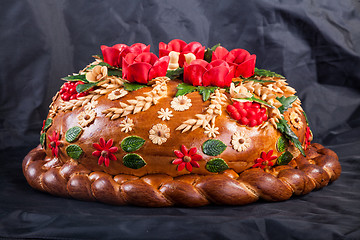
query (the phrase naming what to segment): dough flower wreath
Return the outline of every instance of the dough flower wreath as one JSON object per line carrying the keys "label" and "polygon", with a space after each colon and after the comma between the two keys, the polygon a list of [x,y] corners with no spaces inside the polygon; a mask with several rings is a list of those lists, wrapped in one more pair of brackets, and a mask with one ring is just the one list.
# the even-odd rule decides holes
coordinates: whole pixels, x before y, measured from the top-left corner
{"label": "dough flower wreath", "polygon": [[288,199],[293,195],[307,194],[314,189],[322,188],[339,177],[341,170],[337,155],[319,144],[311,143],[313,136],[305,113],[294,89],[288,86],[285,78],[278,74],[255,67],[256,56],[242,49],[228,50],[218,45],[208,49],[197,42],[189,43],[176,39],[166,43],[159,43],[159,57],[150,52],[150,46],[140,43],[130,45],[118,44],[111,47],[101,46],[102,55],[78,73],[63,78],[65,82],[54,98],[40,134],[40,145],[31,151],[23,161],[23,172],[28,182],[33,188],[60,196],[119,205],[129,204],[154,207],[180,205],[185,206],[200,206],[211,204],[241,205],[256,201],[260,198],[271,201],[280,201]]}

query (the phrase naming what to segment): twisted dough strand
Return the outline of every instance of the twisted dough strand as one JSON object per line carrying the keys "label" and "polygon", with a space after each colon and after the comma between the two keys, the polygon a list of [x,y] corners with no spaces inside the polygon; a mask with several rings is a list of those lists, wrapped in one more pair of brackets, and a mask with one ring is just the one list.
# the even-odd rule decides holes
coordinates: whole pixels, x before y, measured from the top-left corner
{"label": "twisted dough strand", "polygon": [[261,198],[268,201],[281,201],[289,199],[293,194],[302,195],[325,186],[339,177],[341,170],[337,155],[333,151],[315,143],[306,150],[307,158],[301,155],[285,166],[278,166],[266,171],[256,168],[247,170],[239,174],[229,169],[220,174],[206,175],[189,174],[173,178],[165,174],[153,174],[140,177],[122,174],[113,176],[103,172],[92,172],[73,160],[69,161],[62,165],[57,159],[47,160],[43,149],[39,146],[31,151],[23,160],[23,172],[28,182],[32,187],[41,191],[45,191],[57,196],[70,197],[81,200],[96,201],[117,205],[125,205],[129,204],[141,206],[156,207],[161,207],[177,205],[194,207],[207,205],[212,203],[224,205],[242,205],[254,202]]}

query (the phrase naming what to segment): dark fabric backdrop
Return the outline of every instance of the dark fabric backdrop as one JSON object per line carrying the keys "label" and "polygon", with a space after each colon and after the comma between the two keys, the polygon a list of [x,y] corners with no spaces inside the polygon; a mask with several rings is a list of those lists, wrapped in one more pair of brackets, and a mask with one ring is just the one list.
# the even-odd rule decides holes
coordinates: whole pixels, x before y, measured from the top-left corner
{"label": "dark fabric backdrop", "polygon": [[[208,1],[192,0],[170,1],[129,1],[1,0],[0,7],[0,210],[0,237],[9,238],[78,239],[128,239],[143,238],[150,239],[360,239],[360,45],[360,1],[305,0]],[[343,169],[340,179],[322,190],[284,202],[274,203],[261,202],[239,207],[210,206],[194,209],[182,208],[150,209],[127,206],[119,207],[59,198],[35,191],[28,186],[21,172],[21,161],[29,150],[38,144],[39,134],[52,97],[63,83],[59,78],[80,70],[92,60],[91,55],[100,53],[100,44],[110,45],[121,43],[130,45],[137,42],[151,44],[151,50],[157,54],[159,41],[167,42],[178,37],[188,42],[197,41],[209,47],[219,43],[228,49],[243,48],[257,55],[257,67],[271,70],[286,76],[290,85],[296,89],[309,119],[316,141],[338,152]]]}

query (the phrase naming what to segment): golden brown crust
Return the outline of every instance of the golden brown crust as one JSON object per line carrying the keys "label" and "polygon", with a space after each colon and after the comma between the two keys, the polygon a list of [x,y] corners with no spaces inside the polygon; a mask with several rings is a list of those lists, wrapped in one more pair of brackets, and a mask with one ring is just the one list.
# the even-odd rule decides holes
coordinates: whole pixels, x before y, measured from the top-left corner
{"label": "golden brown crust", "polygon": [[206,175],[192,174],[175,177],[165,174],[149,174],[142,177],[125,174],[112,175],[102,172],[90,170],[72,159],[64,163],[59,162],[57,158],[51,159],[47,158],[44,150],[39,146],[31,151],[23,160],[23,172],[29,184],[36,189],[60,196],[90,201],[98,201],[118,205],[135,205],[153,207],[160,207],[177,205],[194,207],[207,205],[212,203],[226,205],[241,205],[254,202],[261,198],[268,201],[281,201],[289,199],[293,194],[298,195],[306,194],[315,189],[322,188],[339,177],[341,170],[337,155],[333,151],[315,143],[306,150],[307,157],[300,155],[288,165],[275,167],[268,171],[257,169],[250,169],[238,174],[232,168],[216,175]]}
{"label": "golden brown crust", "polygon": [[[59,149],[60,153],[59,160],[64,163],[70,159],[65,152],[66,147],[72,144],[65,141],[65,132],[75,126],[80,126],[79,116],[85,116],[84,112],[96,113],[95,119],[88,124],[83,125],[83,133],[75,143],[83,149],[84,153],[78,161],[82,165],[92,171],[102,171],[112,175],[123,174],[142,176],[149,174],[164,173],[174,177],[191,173],[185,170],[177,171],[176,165],[170,164],[176,157],[173,150],[179,150],[182,144],[189,148],[196,147],[203,160],[199,161],[200,168],[193,168],[192,173],[204,175],[213,174],[205,169],[206,162],[216,157],[206,155],[202,151],[202,144],[210,138],[203,127],[199,127],[192,131],[183,132],[177,128],[190,119],[197,119],[197,114],[206,114],[211,101],[203,101],[199,92],[193,92],[186,95],[191,101],[191,107],[185,111],[176,111],[170,106],[176,94],[176,86],[181,82],[172,80],[167,82],[167,94],[154,105],[150,106],[149,110],[127,115],[123,117],[119,116],[112,121],[106,109],[121,108],[121,104],[126,104],[140,96],[144,96],[154,88],[147,87],[131,92],[124,96],[113,101],[108,98],[110,91],[103,95],[95,95],[97,106],[87,111],[86,105],[77,107],[73,110],[59,110],[46,134],[50,135],[54,132],[60,133],[62,145]],[[217,157],[222,158],[234,172],[240,173],[251,167],[262,151],[267,152],[274,149],[274,155],[280,156],[281,152],[276,151],[276,141],[282,134],[270,124],[263,128],[261,126],[251,127],[241,125],[229,116],[226,110],[226,106],[231,103],[229,94],[223,93],[228,96],[221,108],[222,114],[216,117],[214,126],[218,128],[218,133],[215,138],[222,141],[228,148]],[[137,169],[133,169],[123,166],[122,159],[127,153],[121,150],[120,143],[126,137],[135,135],[145,139],[145,144],[135,153],[140,155],[146,163],[144,167]],[[92,156],[94,150],[93,143],[98,143],[101,137],[106,140],[113,139],[114,145],[120,149],[115,154],[117,161],[110,161],[109,167],[98,164],[98,157]],[[162,144],[155,144],[151,139],[149,131],[157,124],[161,124],[170,130],[169,135]],[[243,148],[234,147],[232,141],[234,133],[240,133],[247,137],[250,143]],[[170,120],[163,120],[158,117],[158,112],[167,108],[173,112]],[[299,138],[300,142],[304,142],[305,124],[297,130],[290,124],[291,128]],[[295,113],[296,108],[290,108],[284,114],[284,118],[289,122],[289,113]],[[127,132],[122,130],[125,125],[124,121],[130,121],[132,128]],[[59,95],[52,106],[62,106],[63,103]],[[47,147],[46,154],[50,158],[52,154],[51,149]],[[301,114],[298,118],[305,123],[305,117]]]}

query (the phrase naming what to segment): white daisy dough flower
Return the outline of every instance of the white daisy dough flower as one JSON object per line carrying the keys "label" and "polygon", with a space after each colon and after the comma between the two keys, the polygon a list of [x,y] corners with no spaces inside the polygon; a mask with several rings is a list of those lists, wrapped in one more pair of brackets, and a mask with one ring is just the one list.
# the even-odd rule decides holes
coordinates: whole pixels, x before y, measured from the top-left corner
{"label": "white daisy dough flower", "polygon": [[171,117],[173,117],[172,111],[167,108],[165,109],[161,108],[157,113],[159,114],[158,117],[159,118],[163,120],[163,121],[168,120],[170,120]]}
{"label": "white daisy dough flower", "polygon": [[216,128],[214,124],[212,125],[208,124],[205,127],[205,129],[204,133],[210,138],[214,138],[219,134],[219,130],[218,132],[219,128],[217,126]]}
{"label": "white daisy dough flower", "polygon": [[121,131],[127,133],[131,131],[132,131],[132,130],[134,126],[133,120],[129,118],[127,118],[121,121],[119,126],[121,127]]}
{"label": "white daisy dough flower", "polygon": [[166,142],[167,140],[170,136],[170,129],[164,124],[155,124],[149,131],[149,139],[155,144],[160,145]]}
{"label": "white daisy dough flower", "polygon": [[290,121],[293,126],[297,129],[300,129],[303,125],[303,124],[300,117],[299,116],[296,112],[292,112],[290,115]]}
{"label": "white daisy dough flower", "polygon": [[86,110],[88,110],[95,109],[96,105],[97,107],[98,101],[94,100],[89,102],[84,106],[85,111]]}
{"label": "white daisy dough flower", "polygon": [[242,132],[235,132],[232,136],[231,144],[232,144],[233,149],[239,152],[244,151],[249,147],[250,147],[251,140],[245,133],[241,131]]}
{"label": "white daisy dough flower", "polygon": [[108,96],[108,99],[111,100],[116,100],[122,97],[123,97],[128,94],[128,91],[127,91],[122,88],[120,89],[116,89],[111,92]]}
{"label": "white daisy dough flower", "polygon": [[176,111],[183,111],[187,110],[192,106],[191,99],[183,95],[184,96],[179,96],[174,98],[171,102],[171,108],[172,108]]}
{"label": "white daisy dough flower", "polygon": [[91,109],[92,110],[86,110],[81,112],[77,118],[78,120],[78,122],[81,127],[85,127],[89,125],[94,121],[96,116],[96,112],[95,111]]}

